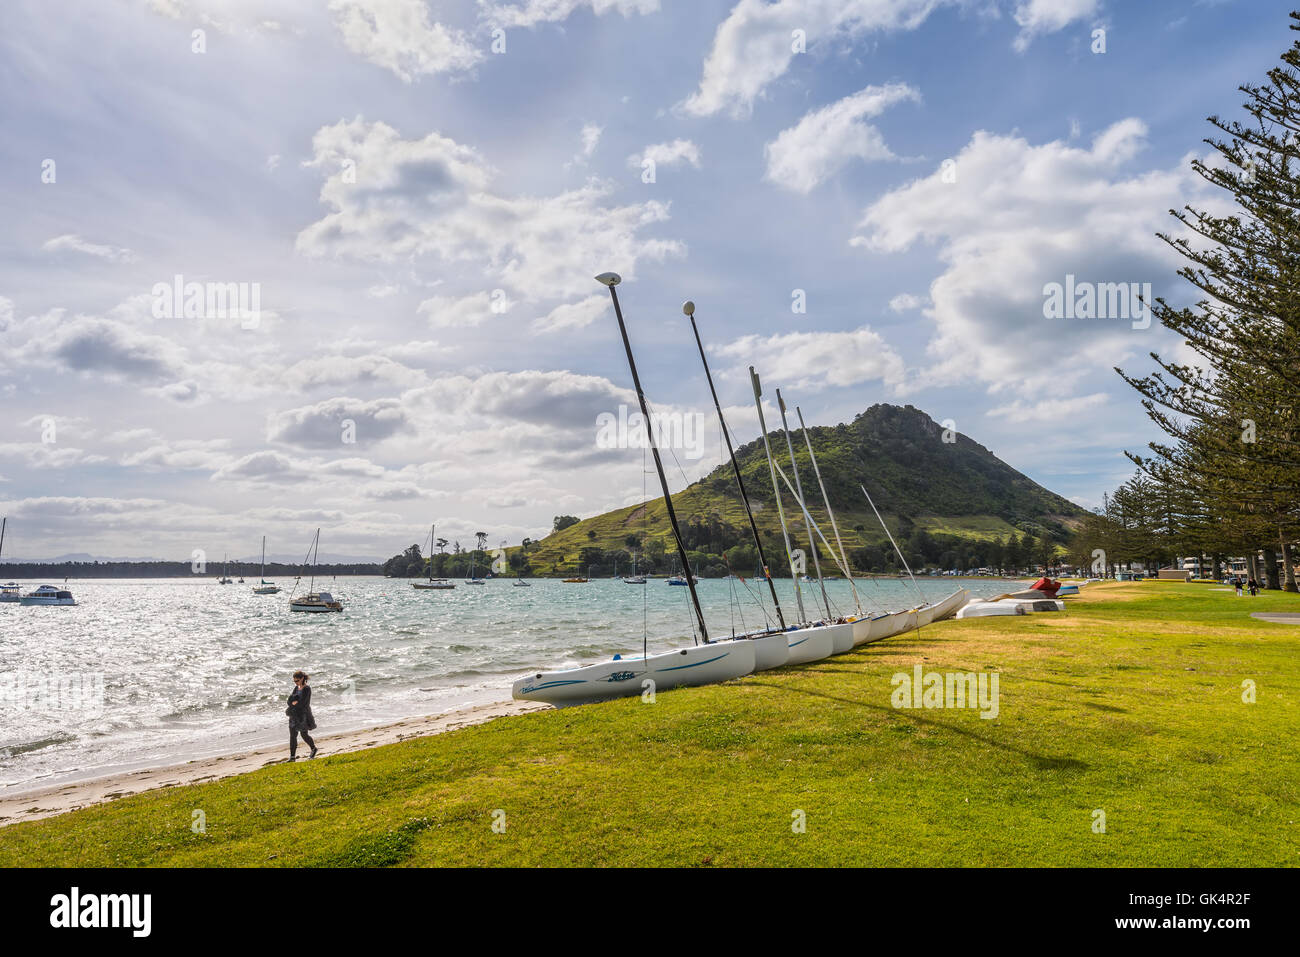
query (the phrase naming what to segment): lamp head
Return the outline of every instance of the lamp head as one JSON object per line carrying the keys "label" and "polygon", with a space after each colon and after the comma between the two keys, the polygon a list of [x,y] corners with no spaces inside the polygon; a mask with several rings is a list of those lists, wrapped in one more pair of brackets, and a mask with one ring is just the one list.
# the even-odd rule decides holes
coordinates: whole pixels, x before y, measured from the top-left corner
{"label": "lamp head", "polygon": [[614,272],[606,272],[600,274],[595,277],[597,281],[608,287],[612,287],[618,285],[621,281],[621,276]]}
{"label": "lamp head", "polygon": [[693,301],[687,300],[682,306],[682,310],[683,314],[689,317],[693,316],[695,309],[695,305]]}

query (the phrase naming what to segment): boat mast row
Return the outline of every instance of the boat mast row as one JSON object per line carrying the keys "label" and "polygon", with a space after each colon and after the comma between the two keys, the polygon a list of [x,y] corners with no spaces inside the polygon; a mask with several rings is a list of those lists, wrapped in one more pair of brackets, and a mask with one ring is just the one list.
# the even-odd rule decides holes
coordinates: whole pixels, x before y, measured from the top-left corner
{"label": "boat mast row", "polygon": [[767,581],[781,630],[787,629],[785,621],[753,514],[735,452],[711,375],[694,316],[695,306],[692,301],[687,301],[681,308],[690,321],[719,420],[721,430],[724,437],[737,483],[754,539],[763,573]]}
{"label": "boat mast row", "polygon": [[701,636],[705,643],[709,642],[707,629],[696,589],[695,577],[691,569],[668,486],[659,451],[654,441],[650,415],[646,399],[642,389],[615,287],[622,281],[618,273],[606,272],[594,278],[609,289],[642,415],[648,443],[650,447],[660,482],[666,507],[678,553],[684,570]]}

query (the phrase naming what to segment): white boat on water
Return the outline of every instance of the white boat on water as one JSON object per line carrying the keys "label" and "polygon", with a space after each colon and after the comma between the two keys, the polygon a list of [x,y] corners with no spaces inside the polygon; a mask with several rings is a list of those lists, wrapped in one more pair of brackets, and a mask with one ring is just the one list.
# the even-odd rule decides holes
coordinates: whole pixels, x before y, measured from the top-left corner
{"label": "white boat on water", "polygon": [[343,612],[343,605],[328,592],[310,592],[305,595],[290,599],[290,610],[294,612],[321,613]]}
{"label": "white boat on water", "polygon": [[433,550],[436,546],[436,540],[435,536],[436,524],[431,524],[429,539],[429,576],[426,582],[417,581],[412,583],[412,587],[417,590],[448,590],[456,588],[455,584],[444,578],[433,578]]}
{"label": "white boat on water", "polygon": [[48,585],[42,585],[32,592],[21,596],[20,604],[26,606],[74,606],[76,602],[71,592],[67,590]]}
{"label": "white boat on water", "polygon": [[678,687],[705,685],[742,677],[755,671],[755,642],[744,640],[728,640],[709,643],[654,655],[629,657],[616,656],[612,660],[580,668],[532,673],[516,680],[512,687],[512,698],[519,700],[541,701],[559,706],[589,703],[640,694],[652,687],[656,692]]}
{"label": "white boat on water", "polygon": [[[0,603],[19,602],[21,597],[20,587],[13,581],[0,586]],[[2,556],[5,531],[7,524],[7,517],[0,519],[0,556]]]}
{"label": "white boat on water", "polygon": [[280,590],[279,586],[265,580],[265,536],[263,536],[262,543],[262,561],[261,568],[260,583],[253,588],[253,593],[259,595],[277,594]]}
{"label": "white boat on water", "polygon": [[[317,592],[313,590],[314,582],[314,573],[309,578],[309,589],[305,595],[292,594],[289,606],[291,612],[318,613],[343,612],[343,604],[328,592]],[[307,564],[314,570],[319,550],[320,529],[318,528],[311,547],[309,547]],[[295,588],[300,578],[295,582]]]}

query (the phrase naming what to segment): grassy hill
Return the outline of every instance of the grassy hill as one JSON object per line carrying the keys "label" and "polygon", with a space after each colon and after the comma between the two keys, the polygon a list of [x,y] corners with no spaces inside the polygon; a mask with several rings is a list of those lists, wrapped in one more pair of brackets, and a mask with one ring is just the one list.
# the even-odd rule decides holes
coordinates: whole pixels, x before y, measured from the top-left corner
{"label": "grassy hill", "polygon": [[[984,542],[1026,532],[1062,542],[1084,511],[1078,506],[1040,486],[964,435],[949,435],[925,413],[913,407],[879,404],[858,415],[851,423],[808,429],[847,550],[886,543],[885,535],[857,485],[863,482],[900,543],[912,539],[918,529],[929,534]],[[527,555],[535,573],[576,570],[585,548],[646,553],[656,550],[655,540],[672,552],[666,509],[660,498],[592,517],[534,542]],[[672,497],[681,523],[696,529],[688,534],[688,546],[710,556],[734,548],[742,555],[751,537],[729,462]],[[736,451],[763,538],[774,543],[769,558],[777,573],[780,531],[763,443],[759,438]],[[807,452],[797,434],[795,453],[814,521],[830,536]],[[806,533],[788,494],[784,504],[795,535],[806,548]],[[785,441],[777,431],[768,435],[778,460],[789,474]],[[630,534],[643,537],[640,549],[627,542]],[[745,575],[753,566],[736,568]]]}

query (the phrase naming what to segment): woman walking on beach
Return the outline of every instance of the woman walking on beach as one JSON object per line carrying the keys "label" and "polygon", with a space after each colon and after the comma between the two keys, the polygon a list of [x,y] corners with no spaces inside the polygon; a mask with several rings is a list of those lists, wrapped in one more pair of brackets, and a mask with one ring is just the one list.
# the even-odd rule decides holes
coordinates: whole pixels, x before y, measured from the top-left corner
{"label": "woman walking on beach", "polygon": [[317,727],[310,705],[311,690],[308,684],[309,675],[300,670],[294,672],[293,677],[295,688],[288,698],[286,714],[289,718],[290,742],[290,761],[296,760],[297,740],[300,733],[304,743],[310,747],[309,758],[315,758],[318,749],[308,732]]}

